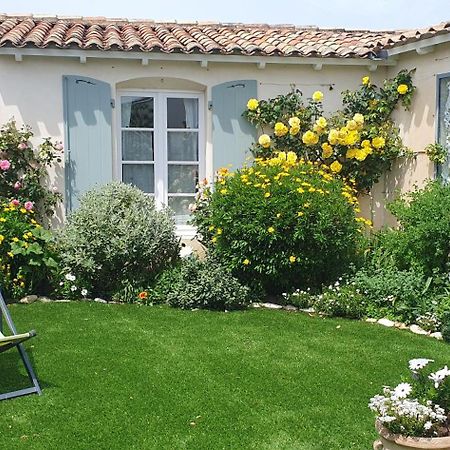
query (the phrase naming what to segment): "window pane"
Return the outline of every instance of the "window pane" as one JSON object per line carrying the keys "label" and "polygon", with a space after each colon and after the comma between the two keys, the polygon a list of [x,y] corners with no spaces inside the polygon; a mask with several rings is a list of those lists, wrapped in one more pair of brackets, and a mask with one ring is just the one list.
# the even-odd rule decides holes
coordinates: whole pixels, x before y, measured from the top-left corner
{"label": "window pane", "polygon": [[179,197],[168,197],[168,205],[175,213],[175,223],[179,225],[187,224],[190,217],[189,204],[194,203],[194,196],[181,196]]}
{"label": "window pane", "polygon": [[198,99],[194,98],[167,98],[167,128],[198,128]]}
{"label": "window pane", "polygon": [[[450,77],[446,77],[441,79],[440,78],[439,95],[439,123],[438,127],[439,131],[438,142],[442,145],[446,147],[448,154],[450,150],[450,94]],[[442,175],[445,180],[448,181],[450,176],[450,161],[448,157],[447,160],[440,169]]]}
{"label": "window pane", "polygon": [[150,97],[130,97],[126,96],[121,98],[121,122],[123,127],[153,128],[154,124],[154,99]]}
{"label": "window pane", "polygon": [[122,167],[122,181],[133,185],[139,188],[147,193],[154,193],[154,168],[153,164],[143,164],[139,165],[133,164],[124,164]]}
{"label": "window pane", "polygon": [[198,181],[198,165],[168,165],[168,193],[195,193],[196,185]]}
{"label": "window pane", "polygon": [[198,161],[198,132],[168,132],[168,161]]}
{"label": "window pane", "polygon": [[123,130],[122,133],[122,160],[127,161],[152,161],[154,157],[153,140],[153,131],[145,131]]}

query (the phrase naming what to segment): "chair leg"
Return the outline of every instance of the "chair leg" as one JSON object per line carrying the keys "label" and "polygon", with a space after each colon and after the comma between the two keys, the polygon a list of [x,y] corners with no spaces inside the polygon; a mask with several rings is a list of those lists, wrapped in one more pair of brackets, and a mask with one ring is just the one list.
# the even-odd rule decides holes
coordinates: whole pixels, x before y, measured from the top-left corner
{"label": "chair leg", "polygon": [[37,378],[32,366],[31,362],[22,344],[19,344],[17,347],[25,367],[30,380],[35,388],[35,392],[40,396],[42,392]]}

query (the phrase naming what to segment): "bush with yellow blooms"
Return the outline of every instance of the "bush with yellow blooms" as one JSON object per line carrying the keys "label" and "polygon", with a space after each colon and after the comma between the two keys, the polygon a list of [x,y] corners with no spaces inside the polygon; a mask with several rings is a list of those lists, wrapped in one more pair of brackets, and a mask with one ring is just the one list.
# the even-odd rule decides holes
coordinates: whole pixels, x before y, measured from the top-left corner
{"label": "bush with yellow blooms", "polygon": [[210,252],[232,271],[242,282],[274,294],[302,287],[316,287],[334,280],[345,271],[355,259],[359,238],[364,227],[371,224],[366,220],[356,216],[359,211],[354,186],[338,177],[328,165],[299,158],[295,152],[279,152],[271,158],[256,158],[252,165],[230,172],[225,168],[219,170],[214,189],[202,182],[197,197],[193,221]]}
{"label": "bush with yellow blooms", "polygon": [[279,152],[293,151],[298,157],[330,167],[332,171],[342,177],[355,179],[358,193],[368,191],[390,167],[396,158],[411,155],[410,151],[402,143],[398,129],[390,116],[399,103],[408,110],[415,88],[412,82],[413,71],[401,70],[394,79],[384,81],[383,87],[378,87],[372,83],[369,76],[362,77],[361,87],[355,91],[345,91],[342,95],[343,108],[328,117],[324,116],[323,103],[327,99],[321,91],[315,91],[305,104],[300,90],[268,100],[250,99],[244,114],[251,123],[259,127],[261,133],[258,142],[254,144],[252,151],[255,157],[270,157]]}

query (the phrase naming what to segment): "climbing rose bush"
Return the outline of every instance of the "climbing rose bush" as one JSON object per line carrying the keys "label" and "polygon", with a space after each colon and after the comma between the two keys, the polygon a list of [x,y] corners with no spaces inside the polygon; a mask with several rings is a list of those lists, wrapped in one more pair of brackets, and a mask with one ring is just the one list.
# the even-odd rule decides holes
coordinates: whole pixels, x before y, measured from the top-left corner
{"label": "climbing rose bush", "polygon": [[368,76],[363,78],[360,88],[355,91],[345,91],[342,95],[343,108],[326,118],[323,109],[324,94],[318,90],[304,103],[302,94],[298,91],[267,100],[250,99],[244,114],[251,123],[258,127],[261,135],[251,150],[256,157],[269,157],[281,151],[292,151],[305,160],[327,165],[335,173],[345,178],[355,178],[357,192],[367,191],[378,181],[383,172],[389,169],[396,158],[411,154],[400,139],[399,130],[391,119],[391,114],[400,102],[405,109],[409,108],[415,87],[412,82],[412,72],[402,71],[393,79],[385,81],[382,88],[372,84]]}
{"label": "climbing rose bush", "polygon": [[206,245],[241,281],[262,287],[270,293],[278,293],[300,287],[318,286],[337,278],[355,258],[359,231],[370,222],[355,216],[359,211],[355,190],[350,181],[346,183],[335,175],[327,165],[299,159],[294,152],[279,152],[276,157],[265,159],[257,158],[252,166],[243,168],[231,174],[226,168],[219,171],[214,190],[205,182],[201,183],[194,208],[194,221]]}

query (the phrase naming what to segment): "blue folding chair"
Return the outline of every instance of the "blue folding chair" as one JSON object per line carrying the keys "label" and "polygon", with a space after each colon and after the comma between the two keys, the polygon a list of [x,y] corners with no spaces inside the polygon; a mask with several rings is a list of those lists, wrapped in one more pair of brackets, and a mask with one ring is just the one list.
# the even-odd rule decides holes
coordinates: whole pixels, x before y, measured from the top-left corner
{"label": "blue folding chair", "polygon": [[[31,383],[32,383],[32,387],[22,389],[8,393],[0,394],[0,400],[3,400],[26,395],[35,393],[39,395],[41,394],[41,389],[37,378],[35,374],[30,360],[22,343],[27,340],[35,336],[36,332],[33,330],[27,333],[22,334],[18,334],[4,299],[0,291],[0,354],[12,348],[17,348],[26,370]],[[3,317],[10,331],[10,335],[4,335],[3,332]]]}

